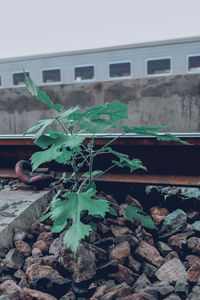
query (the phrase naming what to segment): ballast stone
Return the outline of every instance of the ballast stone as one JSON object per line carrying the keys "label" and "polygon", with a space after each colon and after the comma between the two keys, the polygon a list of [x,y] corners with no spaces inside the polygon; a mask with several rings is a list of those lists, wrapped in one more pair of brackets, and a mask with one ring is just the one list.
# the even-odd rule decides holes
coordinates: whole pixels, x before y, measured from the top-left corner
{"label": "ballast stone", "polygon": [[173,235],[184,230],[186,228],[187,224],[187,218],[186,214],[183,210],[179,209],[178,209],[173,212],[167,215],[164,220],[159,233],[159,237],[162,238],[168,237]]}
{"label": "ballast stone", "polygon": [[184,266],[180,260],[181,259],[175,258],[171,260],[162,265],[155,274],[158,280],[163,281],[171,282],[175,282],[181,280],[188,280],[189,278]]}

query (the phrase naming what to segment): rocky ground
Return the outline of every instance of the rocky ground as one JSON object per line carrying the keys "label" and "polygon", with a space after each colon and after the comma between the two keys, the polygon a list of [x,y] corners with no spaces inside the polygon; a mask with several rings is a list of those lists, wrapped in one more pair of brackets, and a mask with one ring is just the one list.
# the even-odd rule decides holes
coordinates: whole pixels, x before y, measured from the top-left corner
{"label": "rocky ground", "polygon": [[[75,299],[106,300],[114,299],[133,300],[154,300],[158,299],[173,300],[185,299],[194,300],[200,300],[200,189],[192,189],[165,187],[158,187],[139,185],[128,186],[124,185],[111,186],[100,195],[112,203],[117,212],[117,216],[108,214],[104,220],[98,221],[96,230],[90,234],[90,237],[84,240],[78,250],[75,258],[63,243],[64,232],[59,235],[51,232],[52,225],[49,219],[43,223],[34,222],[28,233],[16,228],[13,237],[13,249],[0,249],[0,300],[31,300],[35,299],[42,300],[71,300]],[[152,217],[158,228],[157,230],[150,230],[141,226],[140,222],[133,223],[125,219],[121,208],[127,204],[139,207]]]}
{"label": "rocky ground", "polygon": [[18,179],[12,179],[4,178],[0,178],[0,190],[2,190],[6,188],[10,188],[16,184],[17,182],[18,184]]}

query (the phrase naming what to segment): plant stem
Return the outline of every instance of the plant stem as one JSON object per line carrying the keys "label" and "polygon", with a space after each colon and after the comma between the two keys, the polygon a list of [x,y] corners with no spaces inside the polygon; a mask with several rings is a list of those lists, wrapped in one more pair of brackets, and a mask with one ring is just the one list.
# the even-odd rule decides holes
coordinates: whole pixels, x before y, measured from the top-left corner
{"label": "plant stem", "polygon": [[94,156],[93,152],[94,140],[94,136],[93,134],[90,145],[90,150],[89,155],[90,153],[89,169],[89,177],[90,175],[89,179],[89,183],[93,182],[92,181],[92,176],[93,162]]}
{"label": "plant stem", "polygon": [[98,150],[96,152],[93,156],[95,157],[95,156],[99,154],[99,152],[103,151],[101,150],[105,148],[119,138],[125,135],[126,133],[125,132],[120,135],[114,138],[102,147]]}
{"label": "plant stem", "polygon": [[[76,156],[73,150],[71,150],[72,152],[72,166],[75,176],[75,184],[76,186],[78,182],[77,169],[75,160]],[[68,135],[67,128],[64,127],[66,126],[62,126],[64,125],[58,120],[60,119],[56,119],[57,121],[64,131],[66,135]]]}

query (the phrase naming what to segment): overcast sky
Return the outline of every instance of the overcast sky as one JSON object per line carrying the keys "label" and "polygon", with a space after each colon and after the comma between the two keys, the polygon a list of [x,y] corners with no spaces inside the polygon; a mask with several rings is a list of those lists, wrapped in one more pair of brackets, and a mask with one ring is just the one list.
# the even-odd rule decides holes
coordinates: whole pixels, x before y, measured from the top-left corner
{"label": "overcast sky", "polygon": [[200,36],[200,0],[0,0],[0,26],[1,30],[0,39],[0,58],[66,51],[72,50],[87,49],[109,46],[142,42],[153,41],[175,38],[196,36]]}

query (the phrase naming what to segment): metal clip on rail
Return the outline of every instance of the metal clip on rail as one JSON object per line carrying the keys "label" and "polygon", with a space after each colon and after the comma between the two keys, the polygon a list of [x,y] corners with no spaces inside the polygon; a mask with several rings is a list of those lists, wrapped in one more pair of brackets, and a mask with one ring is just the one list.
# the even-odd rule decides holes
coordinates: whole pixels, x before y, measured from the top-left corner
{"label": "metal clip on rail", "polygon": [[38,172],[31,173],[32,170],[31,165],[28,161],[22,160],[16,163],[15,170],[17,177],[19,180],[27,185],[38,186],[36,187],[43,186],[47,186],[53,181],[54,177],[54,175],[52,171],[50,174],[45,174],[39,171],[39,169],[38,168]]}

